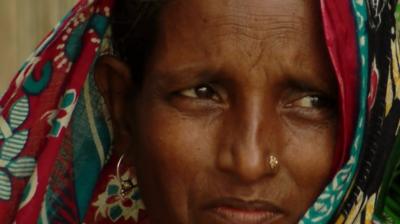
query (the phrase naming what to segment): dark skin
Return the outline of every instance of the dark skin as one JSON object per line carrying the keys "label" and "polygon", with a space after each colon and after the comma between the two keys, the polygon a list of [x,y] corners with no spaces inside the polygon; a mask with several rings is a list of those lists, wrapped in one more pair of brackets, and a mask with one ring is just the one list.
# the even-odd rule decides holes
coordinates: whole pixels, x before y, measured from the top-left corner
{"label": "dark skin", "polygon": [[[315,0],[245,0],[180,0],[170,3],[162,10],[159,35],[151,58],[148,63],[141,88],[131,81],[129,66],[111,56],[100,58],[96,68],[96,79],[109,107],[114,124],[116,148],[129,154],[138,179],[139,186],[152,223],[190,224],[237,223],[295,223],[299,220],[323,189],[329,180],[336,137],[336,84],[324,43],[319,13],[319,3]],[[268,164],[269,155],[275,155],[279,161],[279,168],[273,171]]]}

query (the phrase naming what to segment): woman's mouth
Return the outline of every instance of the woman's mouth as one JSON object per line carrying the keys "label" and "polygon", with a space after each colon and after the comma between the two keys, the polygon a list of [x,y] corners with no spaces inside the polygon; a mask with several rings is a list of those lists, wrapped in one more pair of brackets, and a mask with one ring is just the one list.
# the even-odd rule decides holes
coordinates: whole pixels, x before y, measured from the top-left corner
{"label": "woman's mouth", "polygon": [[282,218],[283,214],[282,210],[270,203],[265,201],[246,201],[241,199],[231,198],[222,198],[211,202],[207,207],[206,205],[206,210],[212,214],[215,218],[223,223],[238,224],[268,224],[273,222],[278,219]]}

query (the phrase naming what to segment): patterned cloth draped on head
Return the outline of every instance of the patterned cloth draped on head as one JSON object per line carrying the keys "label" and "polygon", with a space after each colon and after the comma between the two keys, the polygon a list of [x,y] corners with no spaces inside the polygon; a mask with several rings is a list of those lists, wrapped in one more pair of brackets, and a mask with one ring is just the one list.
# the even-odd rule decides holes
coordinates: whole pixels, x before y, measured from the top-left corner
{"label": "patterned cloth draped on head", "polygon": [[[2,223],[82,223],[110,223],[147,223],[145,210],[137,192],[123,199],[118,196],[118,181],[113,174],[117,159],[113,157],[110,149],[112,134],[103,102],[93,81],[92,68],[97,56],[111,52],[109,21],[113,0],[81,0],[61,22],[43,41],[18,72],[0,102],[0,219]],[[306,213],[300,223],[366,223],[377,222],[400,223],[400,139],[398,135],[400,111],[399,34],[400,8],[395,0],[343,0],[331,1],[321,0],[321,5],[326,41],[339,86],[341,122],[335,160],[336,172],[333,179]]]}

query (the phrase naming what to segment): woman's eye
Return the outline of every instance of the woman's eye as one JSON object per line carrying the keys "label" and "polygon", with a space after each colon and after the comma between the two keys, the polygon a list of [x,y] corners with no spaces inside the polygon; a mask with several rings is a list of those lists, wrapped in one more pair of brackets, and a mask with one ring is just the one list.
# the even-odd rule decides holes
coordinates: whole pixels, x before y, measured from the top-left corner
{"label": "woman's eye", "polygon": [[308,120],[317,121],[325,121],[330,118],[335,118],[337,110],[336,101],[329,97],[322,95],[307,95],[293,100],[285,106],[288,109],[293,112],[296,117]]}
{"label": "woman's eye", "polygon": [[317,96],[306,96],[296,100],[292,103],[292,106],[304,108],[324,108],[333,106],[333,102],[330,100],[323,97]]}
{"label": "woman's eye", "polygon": [[221,100],[218,94],[211,85],[200,85],[199,86],[181,91],[179,93],[180,95],[191,98],[200,99],[207,99],[211,100],[220,101]]}
{"label": "woman's eye", "polygon": [[336,102],[335,100],[325,96],[321,95],[307,95],[300,98],[294,99],[284,107],[289,108],[298,109],[306,111],[332,111],[336,110]]}

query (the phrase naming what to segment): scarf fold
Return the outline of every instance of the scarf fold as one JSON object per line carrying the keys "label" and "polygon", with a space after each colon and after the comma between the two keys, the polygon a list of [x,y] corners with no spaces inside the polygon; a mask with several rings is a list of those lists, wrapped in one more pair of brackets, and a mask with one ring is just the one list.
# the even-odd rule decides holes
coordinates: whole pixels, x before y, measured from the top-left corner
{"label": "scarf fold", "polygon": [[[114,170],[118,161],[112,153],[112,133],[108,115],[103,100],[98,91],[93,78],[93,65],[100,55],[112,53],[109,19],[114,0],[81,0],[47,36],[18,72],[0,101],[0,219],[2,223],[148,223],[147,216],[138,191],[122,199],[118,193],[121,186]],[[326,43],[338,83],[339,97],[340,128],[334,160],[334,177],[302,218],[299,223],[400,223],[400,140],[399,136],[400,106],[400,51],[399,44],[400,24],[400,7],[395,0],[340,0],[334,1],[320,0]]]}

